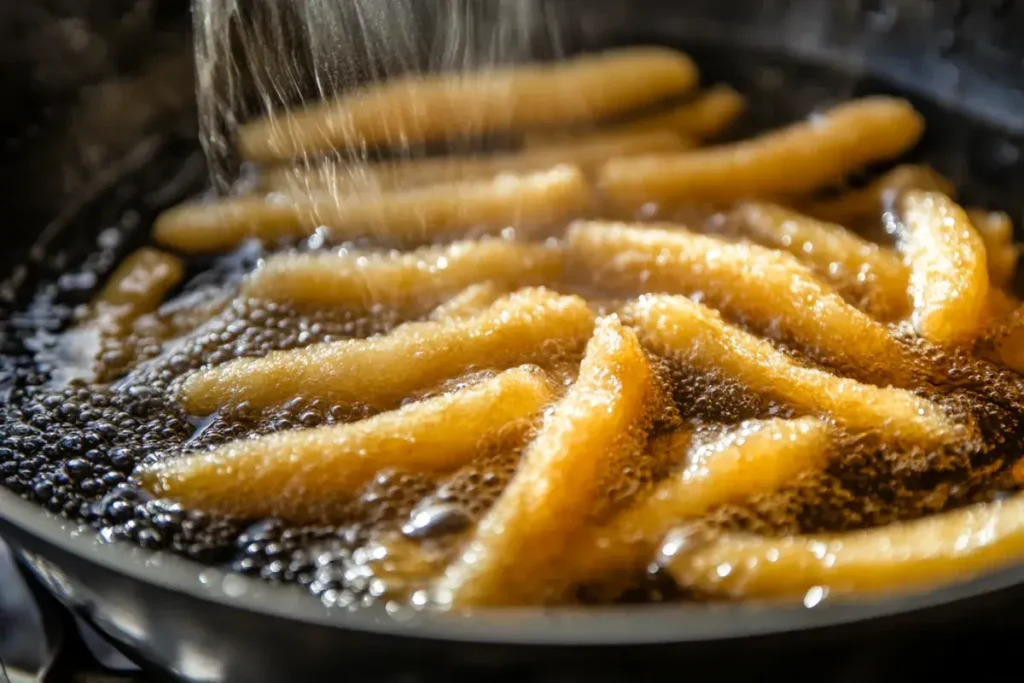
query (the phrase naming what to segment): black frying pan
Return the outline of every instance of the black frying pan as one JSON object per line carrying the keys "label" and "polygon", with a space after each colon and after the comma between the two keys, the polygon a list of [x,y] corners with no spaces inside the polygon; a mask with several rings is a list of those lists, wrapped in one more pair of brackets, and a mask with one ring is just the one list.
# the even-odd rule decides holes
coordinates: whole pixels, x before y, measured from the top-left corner
{"label": "black frying pan", "polygon": [[[736,664],[735,647],[778,648],[844,645],[857,636],[901,629],[935,629],[998,607],[1012,610],[1024,602],[1024,565],[931,593],[844,605],[827,603],[814,608],[775,605],[667,606],[513,611],[467,615],[388,613],[383,607],[355,612],[325,608],[299,588],[281,588],[131,546],[99,544],[93,535],[0,489],[0,529],[29,573],[65,604],[144,662],[190,680],[301,680],[314,675],[339,677],[368,662],[377,667],[421,659],[487,666],[553,659],[581,667],[624,657],[714,657],[718,668]],[[1024,22],[1024,8],[1013,2],[728,2],[588,1],[559,3],[583,11],[565,47],[579,49],[633,42],[660,42],[681,46],[693,53],[709,80],[726,80],[752,95],[751,128],[797,119],[818,104],[868,92],[894,91],[910,96],[928,117],[929,131],[919,154],[963,185],[968,201],[1010,211],[1019,226],[1024,215],[1018,194],[1024,187],[1024,49],[1013,42]],[[40,74],[23,68],[32,55],[7,54],[11,90],[23,97],[27,107],[9,115],[8,127],[23,137],[29,123],[41,129],[3,161],[8,221],[0,266],[7,277],[23,264],[26,287],[8,291],[10,311],[33,279],[56,273],[55,254],[79,259],[98,230],[133,215],[138,228],[121,250],[143,240],[154,213],[202,185],[203,171],[195,144],[190,86],[184,82],[147,114],[88,128],[89,99],[81,89],[103,83],[130,65],[116,61],[55,81],[33,81]],[[153,11],[140,30],[151,37],[111,43],[114,55],[161,41],[171,53],[189,48],[178,12]],[[79,13],[101,36],[124,28],[107,13],[80,9]],[[140,61],[132,73],[164,81],[180,71],[151,71]],[[27,19],[0,14],[4,32]],[[92,156],[81,153],[85,141],[95,148]]]}

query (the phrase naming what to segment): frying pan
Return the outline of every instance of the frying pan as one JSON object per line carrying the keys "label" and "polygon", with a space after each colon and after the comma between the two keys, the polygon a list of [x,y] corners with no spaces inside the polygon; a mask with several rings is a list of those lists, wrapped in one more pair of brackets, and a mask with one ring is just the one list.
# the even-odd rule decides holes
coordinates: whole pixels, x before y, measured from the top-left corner
{"label": "frying pan", "polygon": [[[1024,603],[1024,564],[933,592],[846,604],[825,603],[814,608],[765,604],[642,606],[589,609],[531,609],[462,615],[328,609],[298,588],[271,585],[133,546],[100,544],[94,534],[0,489],[0,530],[26,571],[65,605],[146,665],[185,680],[287,680],[346,675],[365,662],[381,668],[390,662],[428,661],[491,666],[553,659],[580,667],[624,658],[715,657],[741,646],[759,650],[847,643],[852,638],[900,629],[932,629]],[[898,92],[911,98],[928,117],[929,130],[918,154],[963,186],[966,201],[1009,211],[1019,227],[1024,185],[1024,46],[1014,42],[1024,24],[1024,5],[1012,2],[954,2],[915,0],[825,2],[661,1],[564,0],[553,4],[576,17],[562,47],[570,51],[639,42],[678,45],[693,53],[709,81],[726,80],[751,94],[750,128],[793,120],[823,103],[871,92]],[[202,186],[206,173],[195,140],[195,111],[187,62],[190,46],[184,3],[96,2],[5,3],[0,11],[0,62],[8,92],[22,104],[2,112],[9,137],[0,177],[7,217],[0,274],[17,285],[0,290],[7,311],[19,307],[32,280],[55,274],[65,264],[81,258],[99,231],[118,224],[128,238],[113,250],[120,253],[143,241],[154,213]],[[83,32],[67,51],[104,41],[100,57],[42,49],[71,29]],[[105,89],[113,82],[129,89],[117,99]],[[718,658],[719,667],[741,657]]]}

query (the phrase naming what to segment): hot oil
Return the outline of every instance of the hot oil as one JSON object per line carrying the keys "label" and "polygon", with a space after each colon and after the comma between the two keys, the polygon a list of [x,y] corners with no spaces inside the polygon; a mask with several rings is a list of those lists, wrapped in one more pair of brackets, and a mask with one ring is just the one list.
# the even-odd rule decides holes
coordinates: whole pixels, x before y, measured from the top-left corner
{"label": "hot oil", "polygon": [[[363,338],[389,331],[404,321],[386,310],[358,316],[345,311],[300,310],[284,305],[234,298],[238,277],[252,262],[227,258],[206,268],[159,310],[136,321],[127,335],[109,343],[96,368],[105,382],[91,385],[79,382],[57,393],[29,386],[5,408],[0,460],[5,486],[57,513],[93,524],[105,539],[127,539],[150,548],[167,549],[270,580],[304,583],[330,603],[362,605],[384,596],[419,600],[430,579],[453,555],[514,475],[522,448],[483,452],[476,460],[447,475],[416,475],[395,471],[380,472],[328,525],[299,527],[276,520],[235,520],[183,509],[172,501],[153,499],[132,484],[130,474],[136,464],[263,434],[349,422],[375,414],[370,408],[298,397],[277,408],[257,412],[244,404],[227,407],[204,421],[184,414],[172,401],[177,380],[196,368],[336,339]],[[851,530],[909,519],[996,497],[1014,486],[1006,474],[1024,448],[1024,428],[1021,424],[1024,384],[1017,375],[965,355],[942,352],[906,337],[922,379],[920,392],[940,403],[957,420],[977,426],[978,441],[931,452],[898,451],[871,437],[846,438],[842,456],[821,475],[806,475],[779,490],[739,505],[723,506],[708,516],[712,524],[770,534]],[[789,416],[787,409],[707,371],[651,358],[664,393],[672,398],[654,421],[654,435],[689,423],[719,429],[746,419]],[[623,464],[618,479],[604,483],[608,510],[625,507],[679,464],[640,460]],[[613,593],[617,600],[671,595],[663,583],[641,581],[637,590]],[[574,381],[578,354],[553,365],[564,386]],[[612,292],[593,300],[595,308],[613,312],[622,299]],[[484,377],[478,373],[437,388],[447,392]],[[580,599],[612,599],[611,595],[592,590]]]}
{"label": "hot oil", "polygon": [[[62,370],[88,375],[88,364],[69,365],[46,349],[74,324],[74,309],[49,292],[57,285],[41,285],[34,304],[21,310],[15,337],[47,341],[35,349],[17,345],[5,350],[21,379],[0,419],[0,479],[6,487],[56,513],[91,524],[105,540],[125,540],[276,582],[300,583],[331,605],[359,606],[394,597],[423,605],[426,586],[449,562],[513,477],[524,448],[491,448],[455,471],[434,476],[384,470],[338,509],[328,524],[296,525],[273,519],[229,519],[152,498],[130,478],[136,465],[263,434],[352,422],[376,414],[368,406],[335,404],[299,396],[277,408],[257,411],[243,402],[208,416],[185,415],[173,399],[180,379],[197,368],[333,340],[363,338],[388,332],[406,320],[392,313],[308,310],[236,297],[238,283],[269,251],[251,243],[230,256],[190,263],[191,281],[158,310],[137,320],[124,336],[105,340],[93,367],[96,383],[75,382],[63,389]],[[906,338],[921,393],[938,401],[954,418],[977,426],[977,440],[932,452],[897,449],[870,436],[844,437],[841,457],[822,474],[807,474],[775,492],[713,510],[709,524],[772,535],[857,529],[909,519],[1000,496],[1017,486],[1007,474],[1024,449],[1024,387],[1019,376],[966,356],[941,352]],[[505,21],[484,24],[466,19],[469,5],[442,1],[441,34],[425,65],[414,57],[411,3],[350,2],[359,20],[342,22],[338,2],[305,2],[305,23],[315,29],[305,48],[286,60],[262,60],[264,69],[256,71],[257,113],[265,114],[328,95],[353,82],[412,70],[468,68],[561,51],[554,24],[533,2],[502,2]],[[728,80],[750,95],[754,110],[743,132],[799,118],[821,102],[847,98],[859,86],[853,77],[731,54],[696,56],[710,78]],[[653,436],[691,425],[710,436],[746,419],[791,416],[789,410],[709,371],[651,358],[666,401],[651,418]],[[199,53],[204,142],[215,160],[228,154],[223,127],[252,108],[234,71],[216,69],[237,59],[231,39],[243,3],[202,2]],[[621,463],[614,478],[602,483],[604,515],[629,505],[680,464],[643,457]],[[630,591],[587,589],[578,596],[585,602],[650,601],[686,598],[661,577],[639,577]],[[682,221],[694,229],[734,237],[715,207],[647,207],[634,219]],[[628,297],[625,293],[583,290],[559,283],[558,290],[585,295],[597,314],[614,313]],[[262,18],[284,44],[291,40],[283,3],[264,3]],[[337,154],[348,162],[384,152],[400,158],[426,152],[401,140],[395,150],[349,149]],[[575,380],[579,354],[568,354],[546,368],[564,388]],[[885,377],[889,367],[829,367],[840,375]],[[425,393],[454,391],[491,371],[482,369]],[[80,292],[79,303],[100,284],[112,263],[106,263]],[[337,248],[315,234],[299,249]],[[780,339],[781,349],[811,365],[804,352]],[[366,34],[348,41],[351,26],[361,26]],[[242,37],[243,59],[257,59]]]}

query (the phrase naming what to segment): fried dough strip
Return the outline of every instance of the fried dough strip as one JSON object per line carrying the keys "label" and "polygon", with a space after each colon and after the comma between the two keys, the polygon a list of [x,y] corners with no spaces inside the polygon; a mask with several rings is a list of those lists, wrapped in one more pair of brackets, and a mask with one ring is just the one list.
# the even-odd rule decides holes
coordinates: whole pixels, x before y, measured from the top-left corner
{"label": "fried dough strip", "polygon": [[523,437],[533,417],[555,398],[551,384],[540,369],[521,366],[460,391],[431,398],[354,423],[282,432],[234,442],[216,449],[168,460],[139,472],[143,483],[153,493],[180,501],[189,508],[247,518],[279,517],[300,523],[324,523],[378,473],[386,469],[430,473],[455,469],[497,444]]}
{"label": "fried dough strip", "polygon": [[647,295],[630,307],[624,314],[637,328],[641,340],[655,352],[696,368],[713,369],[759,393],[787,404],[799,412],[834,420],[838,424],[856,432],[877,432],[891,440],[934,445],[950,441],[963,429],[952,423],[937,405],[902,389],[876,387],[800,365],[765,341],[726,323],[717,312],[681,296]]}
{"label": "fried dough strip", "polygon": [[[695,99],[666,111],[601,126],[598,130],[616,133],[635,133],[659,130],[667,130],[691,138],[704,139],[713,137],[725,130],[742,114],[746,107],[745,97],[727,85],[717,85],[697,95]],[[575,138],[576,134],[567,130],[548,133],[537,133],[526,136],[525,144],[528,148],[552,144]]]}
{"label": "fried dough strip", "polygon": [[865,187],[849,191],[833,199],[798,203],[797,207],[801,212],[824,221],[850,226],[856,226],[868,221],[879,221],[884,211],[890,207],[900,193],[911,189],[940,192],[954,198],[955,186],[928,166],[907,164],[898,166],[877,178]]}
{"label": "fried dough strip", "polygon": [[616,131],[636,131],[662,129],[670,130],[680,134],[699,139],[711,138],[723,131],[736,121],[746,108],[746,101],[743,95],[727,85],[717,85],[699,94],[694,100],[668,111],[621,123],[611,128]]}
{"label": "fried dough strip", "polygon": [[599,172],[599,184],[612,203],[620,207],[638,207],[650,202],[696,201],[718,202],[806,193],[828,184],[867,164],[900,155],[917,143],[924,129],[923,119],[906,100],[878,96],[843,103],[812,119],[745,141],[672,155],[618,159],[609,161]]}
{"label": "fried dough strip", "polygon": [[92,302],[91,320],[106,334],[119,334],[137,318],[158,308],[169,291],[178,285],[184,276],[185,268],[181,260],[172,255],[153,248],[143,247],[130,254],[118,267]]}
{"label": "fried dough strip", "polygon": [[630,574],[640,571],[653,557],[664,536],[680,523],[703,514],[715,506],[735,502],[779,488],[804,471],[821,470],[828,461],[833,447],[829,426],[816,418],[805,417],[793,420],[775,419],[742,423],[713,442],[692,449],[689,432],[675,433],[654,440],[650,448],[688,451],[683,468],[658,484],[648,496],[615,516],[606,524],[584,532],[565,557],[577,569],[576,580],[582,583],[603,581],[618,573]]}
{"label": "fried dough strip", "polygon": [[1020,252],[1013,240],[1013,225],[1009,215],[1004,212],[975,209],[968,209],[966,213],[981,237],[986,249],[989,277],[992,285],[999,288],[1006,288],[1010,286],[1016,273]]}
{"label": "fried dough strip", "polygon": [[1024,306],[1021,302],[997,289],[992,289],[989,295],[989,312],[990,322],[986,335],[980,339],[977,345],[981,355],[995,362],[1000,363],[1019,373],[1024,373]]}
{"label": "fried dough strip", "polygon": [[248,123],[238,131],[238,148],[243,159],[265,162],[291,159],[347,147],[388,146],[400,142],[427,142],[481,132],[517,130],[599,120],[688,92],[698,82],[697,68],[685,54],[664,47],[632,47],[581,56],[556,63],[539,63],[456,74],[405,77],[352,92],[304,110],[290,112]]}
{"label": "fried dough strip", "polygon": [[[902,165],[883,175],[864,188],[850,191],[835,199],[794,204],[800,212],[827,222],[851,226],[860,226],[872,221],[877,223],[885,211],[893,206],[901,193],[911,190],[938,192],[955,199],[955,186],[928,166]],[[1009,286],[1015,273],[1020,251],[1013,242],[1013,227],[1009,216],[1003,212],[968,209],[967,213],[972,223],[981,235],[986,247],[989,276],[994,285],[1005,288]]]}
{"label": "fried dough strip", "polygon": [[861,301],[869,313],[885,320],[895,320],[909,312],[908,271],[898,256],[890,250],[862,238],[840,225],[824,222],[774,204],[750,202],[737,206],[731,215],[744,231],[761,244],[787,251],[812,267],[819,276],[853,299]]}
{"label": "fried dough strip", "polygon": [[455,318],[468,317],[478,314],[494,303],[505,292],[495,285],[493,281],[488,281],[470,285],[463,290],[439,305],[430,313],[429,320],[442,321]]}
{"label": "fried dough strip", "polygon": [[562,296],[543,289],[525,289],[504,297],[476,316],[461,319],[407,323],[385,335],[368,339],[319,343],[304,348],[272,352],[261,358],[242,358],[190,375],[181,386],[180,399],[187,412],[206,415],[224,406],[245,401],[257,409],[279,404],[298,396],[327,398],[337,402],[368,405],[383,409],[394,407],[408,396],[474,369],[501,369],[525,363],[543,362],[556,350],[579,348],[591,333],[593,317],[585,301],[575,296]]}
{"label": "fried dough strip", "polygon": [[154,225],[155,238],[161,244],[190,253],[214,252],[232,249],[248,238],[270,241],[307,236],[321,226],[336,242],[372,236],[391,244],[403,246],[430,243],[446,237],[479,235],[490,228],[511,226],[529,228],[564,221],[590,204],[590,190],[579,168],[559,165],[546,171],[522,175],[503,175],[484,181],[449,184],[390,193],[341,196],[327,192],[304,196],[234,197],[206,203],[185,203],[163,212]]}
{"label": "fried dough strip", "polygon": [[[712,305],[743,318],[767,330],[779,330],[817,354],[833,360],[840,359],[862,369],[886,368],[886,373],[901,371],[903,352],[884,326],[849,304],[791,255],[749,244],[734,244],[717,238],[695,234],[671,225],[637,225],[579,221],[570,226],[567,239],[568,272],[590,273],[595,284],[636,292],[699,293]],[[894,382],[900,378],[886,374]]]}
{"label": "fried dough strip", "polygon": [[546,600],[563,585],[562,562],[570,537],[592,516],[603,495],[602,485],[623,453],[637,455],[645,445],[650,409],[648,402],[657,394],[651,368],[633,333],[621,325],[615,316],[600,319],[582,361],[579,377],[563,399],[556,404],[523,455],[515,476],[479,525],[472,539],[439,583],[437,598],[442,604],[464,607],[527,604]]}
{"label": "fried dough strip", "polygon": [[963,210],[945,195],[912,190],[903,194],[899,200],[899,211],[904,233],[900,236],[899,247],[910,270],[910,294],[914,307],[912,320],[918,333],[928,341],[941,345],[965,345],[974,341],[983,331],[985,325],[989,285],[987,258],[984,242]]}
{"label": "fried dough strip", "polygon": [[487,180],[502,174],[538,172],[561,164],[572,164],[588,174],[598,165],[613,157],[665,151],[680,151],[693,146],[692,142],[671,131],[654,130],[590,135],[579,139],[511,153],[476,157],[447,157],[365,164],[342,164],[329,162],[308,169],[295,167],[268,170],[260,185],[267,190],[302,194],[311,191],[327,190],[343,195],[365,192],[378,192],[445,183]]}
{"label": "fried dough strip", "polygon": [[830,595],[883,593],[926,590],[962,580],[1018,562],[1024,555],[1024,496],[1008,500],[982,504],[909,522],[859,531],[832,535],[767,538],[733,533],[710,539],[681,532],[668,540],[663,549],[665,566],[680,584],[709,594],[739,598],[802,598],[811,588],[822,587]]}
{"label": "fried dough strip", "polygon": [[507,289],[558,281],[562,275],[563,254],[558,248],[499,240],[459,242],[448,246],[429,247],[406,253],[323,252],[275,255],[268,258],[263,266],[254,272],[242,287],[243,296],[323,307],[339,307],[368,311],[381,306],[406,312],[426,311],[473,283],[491,280]]}

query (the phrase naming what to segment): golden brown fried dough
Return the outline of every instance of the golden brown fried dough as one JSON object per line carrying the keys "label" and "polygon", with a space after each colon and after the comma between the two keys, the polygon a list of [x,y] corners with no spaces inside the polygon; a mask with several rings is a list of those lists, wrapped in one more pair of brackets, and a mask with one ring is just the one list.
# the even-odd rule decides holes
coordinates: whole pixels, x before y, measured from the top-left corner
{"label": "golden brown fried dough", "polygon": [[429,320],[440,321],[477,315],[491,305],[506,292],[495,285],[493,281],[485,282],[471,285],[436,307],[429,315]]}
{"label": "golden brown fried dough", "polygon": [[877,432],[890,440],[933,445],[947,443],[966,431],[952,423],[938,406],[905,390],[872,386],[800,365],[765,341],[724,322],[717,312],[681,296],[649,295],[643,297],[624,314],[634,324],[642,341],[655,352],[699,369],[711,369],[759,393],[785,403],[799,412],[827,418],[855,432]]}
{"label": "golden brown fried dough", "polygon": [[551,383],[538,368],[523,367],[507,371],[455,393],[441,395],[354,423],[277,433],[236,442],[211,450],[169,460],[139,472],[144,485],[158,495],[173,498],[190,508],[246,518],[278,517],[300,523],[330,522],[334,514],[380,471],[392,469],[430,473],[455,469],[500,443],[522,438],[535,417],[554,397]]}
{"label": "golden brown fried dough", "polygon": [[821,595],[872,594],[932,589],[940,585],[956,582],[1018,562],[1024,554],[1024,497],[978,505],[909,522],[860,531],[831,535],[766,538],[736,533],[709,539],[681,532],[668,539],[663,550],[665,566],[680,584],[708,594],[738,598],[803,598],[812,588],[821,587]]}
{"label": "golden brown fried dough", "polygon": [[924,129],[923,119],[906,100],[878,96],[843,103],[811,119],[743,142],[695,150],[681,154],[611,160],[599,172],[599,185],[614,206],[638,207],[648,203],[687,201],[720,202],[806,193],[838,180],[852,171],[870,163],[897,156],[916,144]]}
{"label": "golden brown fried dough", "polygon": [[1024,373],[1024,307],[1019,300],[997,289],[991,289],[989,294],[988,309],[988,327],[984,336],[978,340],[976,351],[982,356],[994,362],[999,363],[1019,373]]}
{"label": "golden brown fried dough", "polygon": [[591,333],[593,317],[585,301],[577,297],[559,295],[544,289],[525,289],[504,297],[475,317],[461,319],[407,323],[384,335],[375,338],[321,343],[300,349],[272,352],[261,358],[242,358],[190,375],[181,386],[180,401],[191,414],[209,414],[224,406],[246,402],[257,409],[280,404],[299,396],[324,398],[335,402],[367,405],[383,409],[392,408],[417,391],[429,389],[446,380],[476,369],[502,369],[519,364],[542,362],[558,351],[570,351],[581,346]]}
{"label": "golden brown fried dough", "polygon": [[727,85],[717,85],[698,95],[696,99],[666,112],[650,115],[612,127],[617,131],[632,131],[666,129],[687,136],[699,139],[712,138],[725,130],[740,117],[746,107],[745,97]]}
{"label": "golden brown fried dough", "polygon": [[[598,130],[617,133],[665,130],[690,138],[703,139],[714,137],[726,129],[742,114],[746,107],[745,97],[727,85],[717,85],[698,95],[694,100],[665,111],[602,126]],[[577,133],[569,130],[531,134],[525,138],[526,147],[542,146],[560,142],[573,138]]]}
{"label": "golden brown fried dough", "polygon": [[305,237],[321,226],[335,242],[371,236],[392,245],[415,246],[457,236],[475,236],[508,226],[526,229],[555,224],[583,211],[590,204],[590,190],[579,168],[559,166],[546,171],[525,175],[503,175],[484,181],[450,184],[399,192],[341,196],[327,192],[305,196],[234,197],[207,203],[185,203],[162,213],[155,223],[154,232],[157,242],[192,254],[230,250],[249,238],[269,241]]}
{"label": "golden brown fried dough", "polygon": [[926,165],[899,165],[873,181],[865,187],[849,191],[834,199],[796,203],[801,212],[824,221],[841,224],[848,227],[855,226],[871,221],[878,222],[884,211],[892,207],[899,194],[910,189],[940,192],[953,198],[955,189],[951,182]]}
{"label": "golden brown fried dough", "polygon": [[184,275],[184,264],[176,257],[156,249],[145,247],[130,254],[112,274],[106,284],[93,301],[91,318],[106,333],[118,333],[138,317],[157,309],[169,291],[180,283]]}
{"label": "golden brown fried dough", "polygon": [[998,288],[1006,288],[1010,286],[1016,273],[1017,265],[1020,254],[1018,247],[1013,243],[1013,225],[1009,215],[1004,212],[975,209],[968,209],[966,213],[981,237],[986,249],[988,271],[991,284]]}
{"label": "golden brown fried dough", "polygon": [[442,247],[429,247],[406,253],[325,252],[274,255],[268,258],[264,266],[254,272],[243,286],[242,293],[250,297],[324,307],[340,307],[354,310],[369,311],[379,307],[410,313],[428,310],[473,283],[491,281],[506,289],[557,281],[561,278],[563,258],[560,248],[495,240],[461,242]]}
{"label": "golden brown fried dough", "polygon": [[486,180],[503,174],[537,172],[562,164],[572,164],[588,174],[598,165],[613,157],[658,152],[682,151],[694,145],[671,130],[646,131],[589,135],[579,139],[505,154],[497,154],[479,157],[446,157],[364,164],[325,163],[308,169],[294,167],[270,170],[263,176],[262,187],[267,190],[299,194],[328,190],[335,194],[348,195],[363,192],[380,192],[447,183]]}
{"label": "golden brown fried dough", "polygon": [[898,203],[904,232],[898,243],[910,270],[910,294],[914,308],[912,318],[916,331],[928,341],[940,345],[965,345],[971,343],[983,332],[989,295],[987,256],[983,240],[963,210],[944,194],[912,190],[903,194]]}
{"label": "golden brown fried dough", "polygon": [[884,372],[891,381],[899,381],[903,352],[885,327],[850,305],[790,255],[749,244],[736,244],[664,224],[629,224],[578,221],[569,228],[567,240],[567,272],[583,272],[591,276],[594,284],[637,293],[652,292],[699,294],[712,305],[743,318],[768,332],[782,332],[820,357],[840,361],[866,372]]}
{"label": "golden brown fried dough", "polygon": [[407,77],[365,88],[301,111],[285,113],[244,125],[238,132],[239,151],[244,159],[267,162],[286,160],[348,147],[381,146],[435,141],[481,133],[595,121],[685,93],[697,83],[698,71],[687,55],[664,47],[633,47],[580,56],[563,62],[532,64],[457,74]]}
{"label": "golden brown fried dough", "polygon": [[463,607],[528,604],[549,599],[565,587],[562,561],[571,536],[596,514],[603,497],[602,486],[630,456],[637,456],[644,447],[651,408],[657,392],[651,369],[634,335],[612,316],[600,319],[586,351],[576,383],[548,415],[533,442],[526,448],[515,476],[482,521],[459,559],[447,570],[436,593],[442,604]]}
{"label": "golden brown fried dough", "polygon": [[703,514],[715,506],[741,501],[752,496],[773,491],[803,472],[822,469],[828,461],[833,447],[829,426],[815,418],[805,417],[793,420],[775,419],[742,423],[716,441],[691,448],[689,432],[676,433],[654,440],[650,447],[655,450],[665,448],[689,451],[684,467],[658,484],[650,494],[603,525],[583,532],[565,557],[577,572],[574,578],[581,583],[603,581],[618,573],[636,573],[652,560],[659,543],[668,532],[680,523]]}
{"label": "golden brown fried dough", "polygon": [[821,221],[774,204],[750,202],[737,206],[731,215],[743,231],[761,244],[789,252],[813,268],[817,274],[851,299],[858,302],[871,314],[884,320],[895,320],[909,312],[908,271],[898,255],[890,250],[863,239],[840,225]]}

